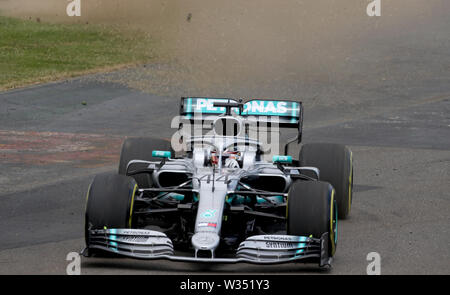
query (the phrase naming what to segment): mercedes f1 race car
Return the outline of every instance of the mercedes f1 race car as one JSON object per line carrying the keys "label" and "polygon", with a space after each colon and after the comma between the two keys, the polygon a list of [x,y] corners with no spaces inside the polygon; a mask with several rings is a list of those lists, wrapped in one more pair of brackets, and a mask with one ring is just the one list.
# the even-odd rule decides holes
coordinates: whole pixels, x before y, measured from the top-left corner
{"label": "mercedes f1 race car", "polygon": [[[86,247],[83,252],[86,257],[109,253],[141,259],[164,259],[176,261],[227,263],[242,262],[260,264],[307,262],[318,263],[321,268],[330,266],[336,250],[338,235],[338,218],[346,218],[351,210],[353,168],[351,151],[343,145],[322,143],[302,144],[297,160],[288,153],[290,143],[300,143],[302,137],[303,109],[301,102],[286,100],[251,100],[244,102],[240,99],[188,97],[182,98],[176,131],[171,141],[154,138],[127,138],[122,145],[118,173],[97,174],[88,189],[85,222]],[[285,143],[283,153],[274,154],[268,148],[267,137],[275,138],[284,128],[292,128],[296,135]]]}

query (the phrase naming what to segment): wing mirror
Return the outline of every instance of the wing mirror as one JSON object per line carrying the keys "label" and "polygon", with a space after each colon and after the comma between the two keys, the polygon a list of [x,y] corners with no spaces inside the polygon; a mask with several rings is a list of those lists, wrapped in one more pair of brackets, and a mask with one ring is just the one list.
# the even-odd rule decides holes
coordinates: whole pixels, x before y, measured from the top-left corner
{"label": "wing mirror", "polygon": [[165,151],[153,150],[152,153],[152,157],[161,158],[170,158],[171,154],[171,152],[169,151]]}
{"label": "wing mirror", "polygon": [[276,163],[284,163],[291,164],[292,162],[292,156],[275,155],[273,157],[273,162]]}

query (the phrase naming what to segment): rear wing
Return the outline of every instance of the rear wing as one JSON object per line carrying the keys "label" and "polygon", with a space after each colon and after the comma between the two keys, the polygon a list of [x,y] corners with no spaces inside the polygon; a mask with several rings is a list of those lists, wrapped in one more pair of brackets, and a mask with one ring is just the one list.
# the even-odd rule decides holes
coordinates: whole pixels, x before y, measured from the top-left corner
{"label": "rear wing", "polygon": [[[273,99],[252,99],[242,102],[242,99],[220,98],[190,97],[181,97],[180,114],[184,119],[195,120],[196,115],[201,114],[201,119],[223,115],[226,113],[226,107],[216,107],[215,104],[226,103],[230,103],[241,104],[241,108],[237,107],[231,108],[231,112],[236,115],[247,117],[251,120],[258,122],[271,122],[270,117],[277,117],[277,122],[280,128],[295,128],[299,131],[296,137],[289,141],[289,143],[296,141],[300,142],[302,137],[303,117],[303,107],[301,102],[293,100]],[[287,152],[287,144],[284,151]]]}
{"label": "rear wing", "polygon": [[285,128],[297,128],[302,125],[303,117],[303,110],[302,103],[297,101],[291,100],[252,99],[244,103],[239,100],[226,98],[209,98],[193,97],[189,98],[183,97],[181,98],[180,115],[186,117],[186,119],[194,119],[195,114],[200,114],[208,116],[217,116],[225,114],[227,108],[214,106],[215,103],[242,103],[243,107],[242,113],[238,107],[232,108],[232,112],[237,115],[254,117],[259,121],[269,117],[278,117],[280,125]]}

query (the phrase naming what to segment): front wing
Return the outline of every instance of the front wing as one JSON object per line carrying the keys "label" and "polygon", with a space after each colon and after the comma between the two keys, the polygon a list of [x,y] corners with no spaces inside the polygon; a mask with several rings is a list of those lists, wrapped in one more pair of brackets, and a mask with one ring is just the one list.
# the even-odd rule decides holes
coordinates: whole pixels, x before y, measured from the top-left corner
{"label": "front wing", "polygon": [[331,266],[331,258],[329,254],[328,243],[328,233],[324,233],[320,239],[310,237],[286,235],[261,235],[249,237],[239,245],[235,258],[209,258],[182,256],[175,255],[172,241],[163,233],[151,230],[131,229],[104,229],[100,230],[89,230],[88,247],[81,253],[85,256],[90,256],[90,250],[100,250],[128,257],[140,259],[165,259],[175,261],[214,263],[236,263],[241,262],[259,264],[275,264],[302,261],[314,261],[318,262],[320,267]]}

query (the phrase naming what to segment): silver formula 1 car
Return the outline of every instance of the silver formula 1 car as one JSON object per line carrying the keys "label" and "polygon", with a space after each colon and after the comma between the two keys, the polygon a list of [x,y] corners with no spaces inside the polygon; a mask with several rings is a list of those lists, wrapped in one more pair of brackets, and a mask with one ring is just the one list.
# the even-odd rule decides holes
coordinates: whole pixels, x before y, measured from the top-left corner
{"label": "silver formula 1 car", "polygon": [[[252,100],[245,102],[233,99],[189,97],[181,99],[180,115],[177,122],[177,130],[171,141],[151,138],[128,138],[123,142],[118,173],[97,174],[88,190],[85,220],[86,256],[109,253],[141,259],[165,259],[177,261],[232,263],[241,262],[267,264],[294,262],[316,262],[322,267],[330,266],[338,240],[337,219],[349,216],[352,200],[352,184],[353,172],[351,151],[343,145],[319,143],[302,145],[298,160],[288,155],[289,144],[300,143],[302,134],[303,108],[301,102],[284,100]],[[282,128],[294,128],[295,138],[287,140],[282,155],[274,154],[267,147],[268,132],[273,140]]]}

